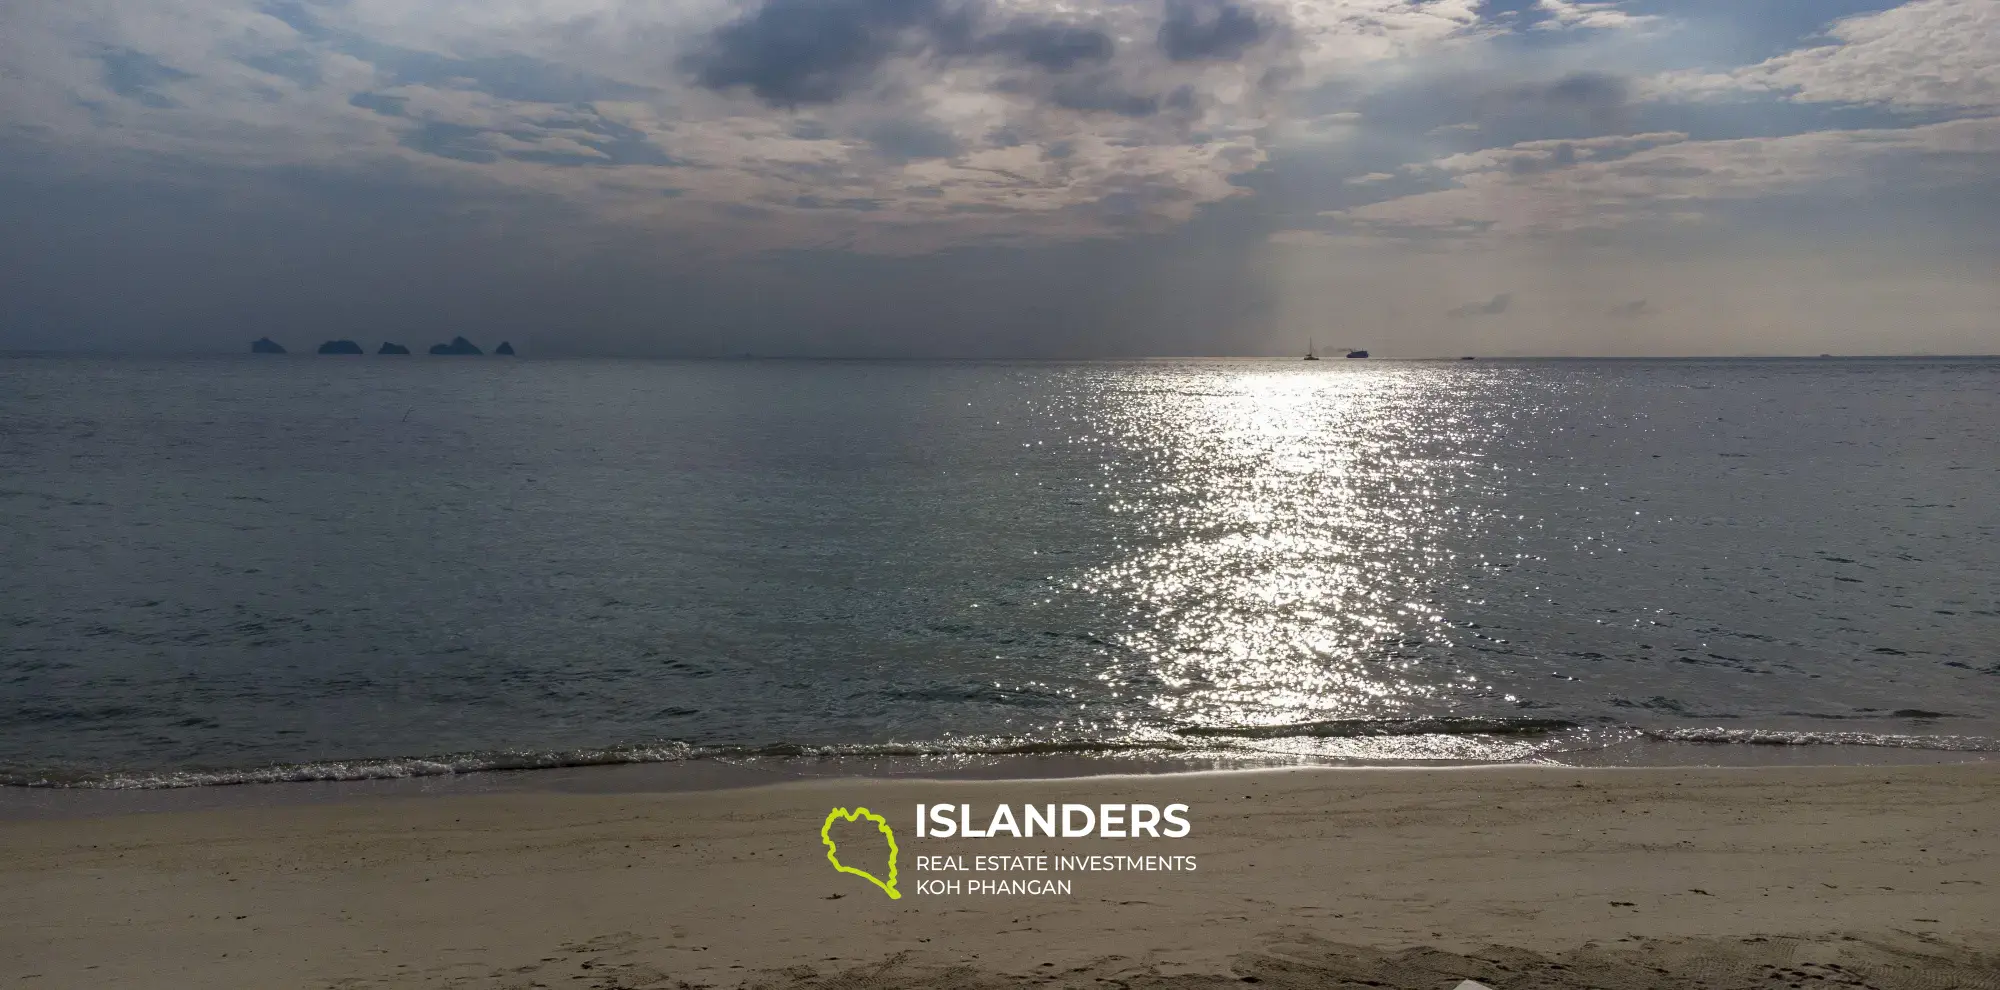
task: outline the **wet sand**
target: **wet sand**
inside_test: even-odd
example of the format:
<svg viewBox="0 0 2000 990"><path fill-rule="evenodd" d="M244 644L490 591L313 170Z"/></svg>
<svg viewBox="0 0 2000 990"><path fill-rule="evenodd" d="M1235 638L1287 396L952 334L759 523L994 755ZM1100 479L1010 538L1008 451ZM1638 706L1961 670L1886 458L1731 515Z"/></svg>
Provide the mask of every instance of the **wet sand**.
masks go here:
<svg viewBox="0 0 2000 990"><path fill-rule="evenodd" d="M756 788L668 793L525 793L391 798L0 823L0 981L32 987L270 987L1081 986L1449 987L1465 977L1510 987L1999 986L2000 906L2000 766L1309 770L1028 780L809 780ZM918 839L910 822L917 802L973 805L981 822L994 804L1186 803L1193 833L1181 839ZM885 812L897 830L900 900L830 866L819 832L830 808L862 805ZM1195 857L1193 871L972 874L916 870L919 857L1037 854ZM1069 895L924 894L921 883L953 879L1068 879ZM884 859L863 832L835 832L864 865Z"/></svg>

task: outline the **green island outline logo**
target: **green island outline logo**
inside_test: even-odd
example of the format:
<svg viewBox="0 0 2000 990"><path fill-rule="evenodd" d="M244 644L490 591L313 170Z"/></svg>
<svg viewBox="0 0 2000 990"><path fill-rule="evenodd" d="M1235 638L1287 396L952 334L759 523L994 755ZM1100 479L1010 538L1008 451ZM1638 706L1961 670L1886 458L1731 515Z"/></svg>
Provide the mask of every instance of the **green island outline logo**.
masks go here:
<svg viewBox="0 0 2000 990"><path fill-rule="evenodd" d="M852 810L837 807L830 811L823 822L820 834L827 851L827 858L837 871L858 876L871 882L884 891L890 899L898 899L902 896L896 888L898 873L898 848L893 830L884 817L870 812L866 807L858 807ZM846 865L840 861L836 844L829 832L837 820L856 821L864 818L873 822L887 840L889 851L888 862L889 876L886 882L867 871Z"/></svg>

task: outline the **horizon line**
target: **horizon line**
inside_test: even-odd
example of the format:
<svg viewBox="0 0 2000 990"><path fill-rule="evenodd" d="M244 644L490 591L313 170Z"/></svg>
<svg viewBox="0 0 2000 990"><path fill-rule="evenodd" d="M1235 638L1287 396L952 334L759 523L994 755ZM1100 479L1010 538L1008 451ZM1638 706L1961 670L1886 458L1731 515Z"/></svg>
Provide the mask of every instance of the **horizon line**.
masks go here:
<svg viewBox="0 0 2000 990"><path fill-rule="evenodd" d="M559 350L550 354L522 351L513 355L481 354L476 357L540 357L546 359L733 362L762 361L871 362L890 363L953 362L997 362L1080 363L1148 361L1304 361L1300 356L1285 354L1173 354L1066 356L1026 355L893 355L782 353L690 354L652 354L640 352L596 352ZM1322 358L1319 363L1342 364L1373 361L1555 361L1572 360L1667 361L1708 360L1975 360L2000 358L2000 351L1984 353L1754 353L1732 354L1700 353L1674 354L1494 354L1372 355L1367 358ZM267 354L220 350L56 349L0 349L0 358L273 358L436 357L468 358L475 355L434 355L413 351L409 355L353 354L320 354L308 351Z"/></svg>

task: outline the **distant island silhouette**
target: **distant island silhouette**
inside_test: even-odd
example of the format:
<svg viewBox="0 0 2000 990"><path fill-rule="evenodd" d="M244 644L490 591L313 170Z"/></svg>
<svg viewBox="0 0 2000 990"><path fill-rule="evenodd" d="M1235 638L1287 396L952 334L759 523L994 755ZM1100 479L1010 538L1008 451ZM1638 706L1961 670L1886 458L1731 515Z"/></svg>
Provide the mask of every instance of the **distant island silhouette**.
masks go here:
<svg viewBox="0 0 2000 990"><path fill-rule="evenodd" d="M483 356L485 352L463 336L456 336L448 343L434 344L427 352L432 355L454 356L458 355ZM323 355L363 355L367 353L358 342L348 339L327 340L317 348L317 353ZM267 336L251 342L250 349L253 354L288 354L287 349ZM408 355L413 352L405 345L385 340L375 353L379 355ZM494 355L515 356L517 352L510 342L502 341L494 351Z"/></svg>

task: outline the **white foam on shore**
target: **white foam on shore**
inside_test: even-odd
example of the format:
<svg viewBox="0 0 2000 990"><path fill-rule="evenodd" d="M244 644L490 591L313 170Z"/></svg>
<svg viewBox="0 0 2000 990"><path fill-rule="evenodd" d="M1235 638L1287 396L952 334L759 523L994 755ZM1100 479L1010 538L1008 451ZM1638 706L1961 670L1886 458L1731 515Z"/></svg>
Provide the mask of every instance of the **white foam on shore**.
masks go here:
<svg viewBox="0 0 2000 990"><path fill-rule="evenodd" d="M1661 729L1468 719L1309 724L1293 735L1276 726L1237 731L1206 730L1173 737L1108 741L985 739L834 745L703 746L679 742L556 751L492 751L412 757L307 762L249 767L87 771L0 769L0 786L43 789L156 790L258 784L381 781L480 773L654 764L715 762L783 766L868 762L874 764L907 763L916 774L958 769L983 761L1055 757L1157 761L1169 767L1195 761L1222 767L1288 765L1475 765L1534 762L1562 762L1636 741L1734 746L1851 747L1974 754L2000 753L2000 739L1976 736L1703 727ZM1701 765L1700 759L1675 759L1669 765Z"/></svg>

